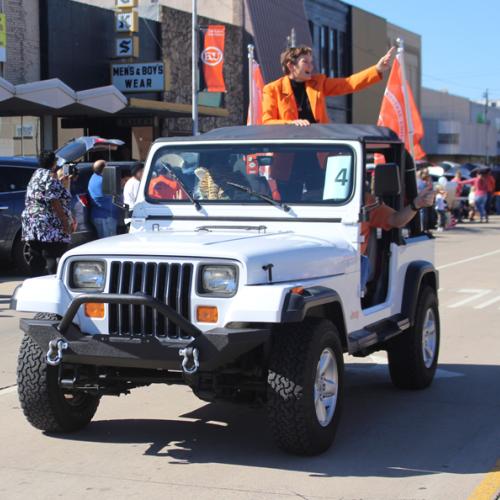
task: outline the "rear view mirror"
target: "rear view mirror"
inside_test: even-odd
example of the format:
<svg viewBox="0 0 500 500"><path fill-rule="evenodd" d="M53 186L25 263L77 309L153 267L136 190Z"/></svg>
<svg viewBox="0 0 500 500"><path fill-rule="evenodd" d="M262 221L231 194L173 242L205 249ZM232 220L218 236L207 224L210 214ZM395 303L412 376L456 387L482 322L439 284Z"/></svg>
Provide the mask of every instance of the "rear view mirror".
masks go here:
<svg viewBox="0 0 500 500"><path fill-rule="evenodd" d="M107 195L117 196L121 194L122 190L121 185L121 173L119 168L115 166L106 166L102 173L103 181L102 185L103 193Z"/></svg>
<svg viewBox="0 0 500 500"><path fill-rule="evenodd" d="M395 196L400 194L401 190L400 174L398 165L394 163L388 163L384 164L377 164L375 170L374 194L378 197L391 196Z"/></svg>

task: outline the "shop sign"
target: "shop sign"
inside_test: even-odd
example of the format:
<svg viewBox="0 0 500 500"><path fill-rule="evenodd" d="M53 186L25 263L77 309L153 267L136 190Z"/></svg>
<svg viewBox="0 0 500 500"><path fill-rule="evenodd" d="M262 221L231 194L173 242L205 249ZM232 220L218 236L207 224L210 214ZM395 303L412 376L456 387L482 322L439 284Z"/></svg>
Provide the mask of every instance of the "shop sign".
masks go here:
<svg viewBox="0 0 500 500"><path fill-rule="evenodd" d="M33 138L34 136L34 125L32 124L23 124L22 126L20 125L16 125L15 138Z"/></svg>
<svg viewBox="0 0 500 500"><path fill-rule="evenodd" d="M134 8L138 6L138 1L136 0L116 0L115 7L115 8L120 9L129 9Z"/></svg>
<svg viewBox="0 0 500 500"><path fill-rule="evenodd" d="M115 31L120 33L137 32L139 31L138 26L138 15L137 11L132 11L128 12L117 12L115 15Z"/></svg>
<svg viewBox="0 0 500 500"><path fill-rule="evenodd" d="M163 63L157 62L152 63L122 64L113 64L111 72L112 74L112 84L123 92L155 92L164 91L164 67Z"/></svg>
<svg viewBox="0 0 500 500"><path fill-rule="evenodd" d="M6 16L4 13L0 13L0 62L6 62Z"/></svg>
<svg viewBox="0 0 500 500"><path fill-rule="evenodd" d="M134 57L138 57L139 53L139 41L138 37L129 37L115 38L115 57L120 58Z"/></svg>

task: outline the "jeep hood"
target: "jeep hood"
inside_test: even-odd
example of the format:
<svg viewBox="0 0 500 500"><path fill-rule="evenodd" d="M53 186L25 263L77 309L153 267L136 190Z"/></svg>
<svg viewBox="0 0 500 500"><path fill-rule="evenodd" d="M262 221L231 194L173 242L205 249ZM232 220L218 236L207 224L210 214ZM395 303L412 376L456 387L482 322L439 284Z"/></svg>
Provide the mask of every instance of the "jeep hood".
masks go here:
<svg viewBox="0 0 500 500"><path fill-rule="evenodd" d="M236 260L244 264L247 270L247 285L268 282L268 272L261 268L271 263L273 282L294 281L346 273L354 265L357 254L351 245L342 238L327 240L320 238L289 232L270 231L266 232L224 230L216 231L171 231L156 232L135 232L94 241L73 249L66 253L64 258L77 255L82 256L89 256L153 258L182 258L187 260L214 259L227 259Z"/></svg>

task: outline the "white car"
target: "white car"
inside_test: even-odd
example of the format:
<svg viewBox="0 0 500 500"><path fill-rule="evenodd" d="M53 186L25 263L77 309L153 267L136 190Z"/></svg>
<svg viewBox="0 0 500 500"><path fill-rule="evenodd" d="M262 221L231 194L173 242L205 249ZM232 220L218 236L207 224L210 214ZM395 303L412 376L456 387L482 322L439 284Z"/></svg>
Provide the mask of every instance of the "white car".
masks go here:
<svg viewBox="0 0 500 500"><path fill-rule="evenodd" d="M381 152L388 163L376 166L372 194L397 209L417 195L414 168L396 134L376 126L315 125L308 127L281 126L235 127L216 130L196 137L159 139L151 146L128 234L94 241L67 252L60 261L57 275L26 280L12 298L17 311L37 312L35 319L20 321L25 334L19 356L18 383L21 405L30 424L44 431L65 432L81 429L91 421L102 396L127 393L133 388L154 383L187 385L202 399L266 404L275 440L280 447L295 454L317 454L331 446L339 422L344 394L344 352L363 357L381 349L388 351L390 376L396 387L420 390L432 382L438 359L440 332L437 292L439 276L434 266L434 239L420 229L418 216L405 228L385 232L373 230L368 247L373 272L365 290L360 285L361 224L366 222L373 205L365 206L365 195L370 186L365 159ZM118 191L119 182L112 167L104 173L108 192Z"/></svg>

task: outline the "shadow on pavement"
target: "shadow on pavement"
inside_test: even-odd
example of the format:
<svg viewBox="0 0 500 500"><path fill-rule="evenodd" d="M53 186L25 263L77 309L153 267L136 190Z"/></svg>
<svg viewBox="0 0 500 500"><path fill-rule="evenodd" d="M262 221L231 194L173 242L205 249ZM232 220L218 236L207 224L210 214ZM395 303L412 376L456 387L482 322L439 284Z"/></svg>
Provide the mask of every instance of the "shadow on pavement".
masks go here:
<svg viewBox="0 0 500 500"><path fill-rule="evenodd" d="M180 417L188 420L129 419L95 421L77 435L56 436L63 439L90 442L144 444L148 446L145 455L158 457L173 464L219 463L268 468L284 469L307 472L313 477L352 476L406 477L438 473L471 474L488 472L498 453L500 397L494 381L500 380L500 366L476 365L441 365L436 379L429 389L422 391L400 391L391 386L386 365L346 364L347 387L342 419L334 445L325 454L315 457L299 457L287 455L275 448L267 426L265 409L254 409L222 403L209 404Z"/></svg>

